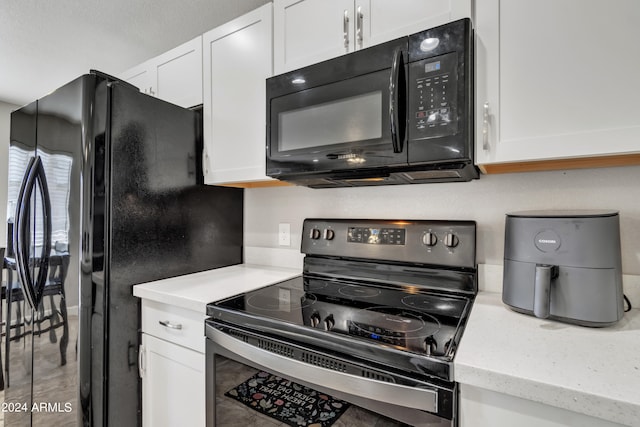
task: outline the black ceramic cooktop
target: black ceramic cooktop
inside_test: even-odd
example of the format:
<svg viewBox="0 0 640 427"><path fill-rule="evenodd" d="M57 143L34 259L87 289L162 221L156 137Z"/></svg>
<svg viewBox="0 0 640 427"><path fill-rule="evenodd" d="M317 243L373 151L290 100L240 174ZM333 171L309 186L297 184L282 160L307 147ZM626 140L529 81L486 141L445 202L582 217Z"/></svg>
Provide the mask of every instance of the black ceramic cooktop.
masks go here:
<svg viewBox="0 0 640 427"><path fill-rule="evenodd" d="M251 323L259 325L263 319L271 324L280 322L304 328L313 328L327 331L326 339L330 340L333 335L348 336L371 343L375 342L401 350L415 352L432 356L447 356L459 325L470 302L468 297L444 294L409 286L392 286L321 279L301 276L209 305L209 314L213 316L215 310L231 311L239 315L245 315L251 319Z"/></svg>

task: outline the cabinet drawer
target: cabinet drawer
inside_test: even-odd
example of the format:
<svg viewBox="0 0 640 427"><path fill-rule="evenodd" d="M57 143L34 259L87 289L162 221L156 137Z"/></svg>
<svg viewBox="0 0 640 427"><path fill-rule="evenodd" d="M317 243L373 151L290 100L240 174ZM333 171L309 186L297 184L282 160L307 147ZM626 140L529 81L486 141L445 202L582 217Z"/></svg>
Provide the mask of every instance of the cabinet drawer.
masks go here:
<svg viewBox="0 0 640 427"><path fill-rule="evenodd" d="M142 304L142 331L146 334L186 347L201 353L205 353L204 320L206 316L204 314L182 308L143 299Z"/></svg>

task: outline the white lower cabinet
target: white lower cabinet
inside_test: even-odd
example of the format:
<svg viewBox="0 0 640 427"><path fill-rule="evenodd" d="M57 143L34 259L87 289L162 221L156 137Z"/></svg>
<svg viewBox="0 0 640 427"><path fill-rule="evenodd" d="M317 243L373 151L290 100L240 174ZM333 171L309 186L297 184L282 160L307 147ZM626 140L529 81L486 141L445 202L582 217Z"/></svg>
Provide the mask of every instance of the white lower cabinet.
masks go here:
<svg viewBox="0 0 640 427"><path fill-rule="evenodd" d="M191 311L149 301L142 300L142 341L139 364L142 387L143 427L185 426L196 427L205 426L205 358L204 315Z"/></svg>
<svg viewBox="0 0 640 427"><path fill-rule="evenodd" d="M529 400L463 384L459 384L460 397L459 404L459 427L510 427L514 426L521 427L622 427L622 425L587 415Z"/></svg>

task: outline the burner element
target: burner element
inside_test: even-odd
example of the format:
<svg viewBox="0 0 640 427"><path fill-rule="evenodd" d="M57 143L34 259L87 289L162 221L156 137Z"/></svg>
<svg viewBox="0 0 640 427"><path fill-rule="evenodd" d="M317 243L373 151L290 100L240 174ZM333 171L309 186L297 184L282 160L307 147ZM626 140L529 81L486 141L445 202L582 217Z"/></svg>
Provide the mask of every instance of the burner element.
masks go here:
<svg viewBox="0 0 640 427"><path fill-rule="evenodd" d="M441 300L433 297L429 295L413 294L414 295L408 295L402 298L402 302L405 306L416 309L420 310L424 310L433 311L437 309L439 304L441 304Z"/></svg>
<svg viewBox="0 0 640 427"><path fill-rule="evenodd" d="M316 303L317 299L313 294L306 293L298 298L291 298L291 289L281 288L279 292L278 296L258 293L250 296L247 300L247 305L261 311L287 312L303 308Z"/></svg>
<svg viewBox="0 0 640 427"><path fill-rule="evenodd" d="M381 292L379 289L371 287L352 285L348 285L341 287L337 292L343 296L351 298L370 298L378 296Z"/></svg>
<svg viewBox="0 0 640 427"><path fill-rule="evenodd" d="M314 280L309 280L309 281L305 283L305 290L310 291L308 292L313 292L321 290L327 287L327 283L326 281Z"/></svg>

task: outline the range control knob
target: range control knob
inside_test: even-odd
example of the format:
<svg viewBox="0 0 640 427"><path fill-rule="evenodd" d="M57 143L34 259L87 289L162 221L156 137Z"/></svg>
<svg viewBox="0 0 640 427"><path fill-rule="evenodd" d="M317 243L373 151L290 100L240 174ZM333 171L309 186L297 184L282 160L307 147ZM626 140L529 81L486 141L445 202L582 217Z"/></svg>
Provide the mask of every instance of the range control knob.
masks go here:
<svg viewBox="0 0 640 427"><path fill-rule="evenodd" d="M310 317L310 322L312 327L316 327L319 325L321 318L318 312L313 312Z"/></svg>
<svg viewBox="0 0 640 427"><path fill-rule="evenodd" d="M459 240L457 236L455 234L451 233L447 233L444 237L443 241L446 247L453 248L455 247L459 244Z"/></svg>
<svg viewBox="0 0 640 427"><path fill-rule="evenodd" d="M437 241L437 236L435 233L431 232L427 232L423 235L422 240L423 244L429 247L436 245Z"/></svg>
<svg viewBox="0 0 640 427"><path fill-rule="evenodd" d="M423 348L426 354L429 356L436 353L437 347L437 343L435 339L431 334L430 336L425 339L423 343Z"/></svg>
<svg viewBox="0 0 640 427"><path fill-rule="evenodd" d="M324 232L324 239L327 240L333 240L335 236L335 234L334 230L330 229L325 229Z"/></svg>
<svg viewBox="0 0 640 427"><path fill-rule="evenodd" d="M325 318L324 323L325 329L328 331L332 330L335 324L335 322L333 316L334 315L330 315Z"/></svg>
<svg viewBox="0 0 640 427"><path fill-rule="evenodd" d="M320 229L314 228L310 230L310 234L309 235L312 240L316 240L320 238L321 237L321 233Z"/></svg>

